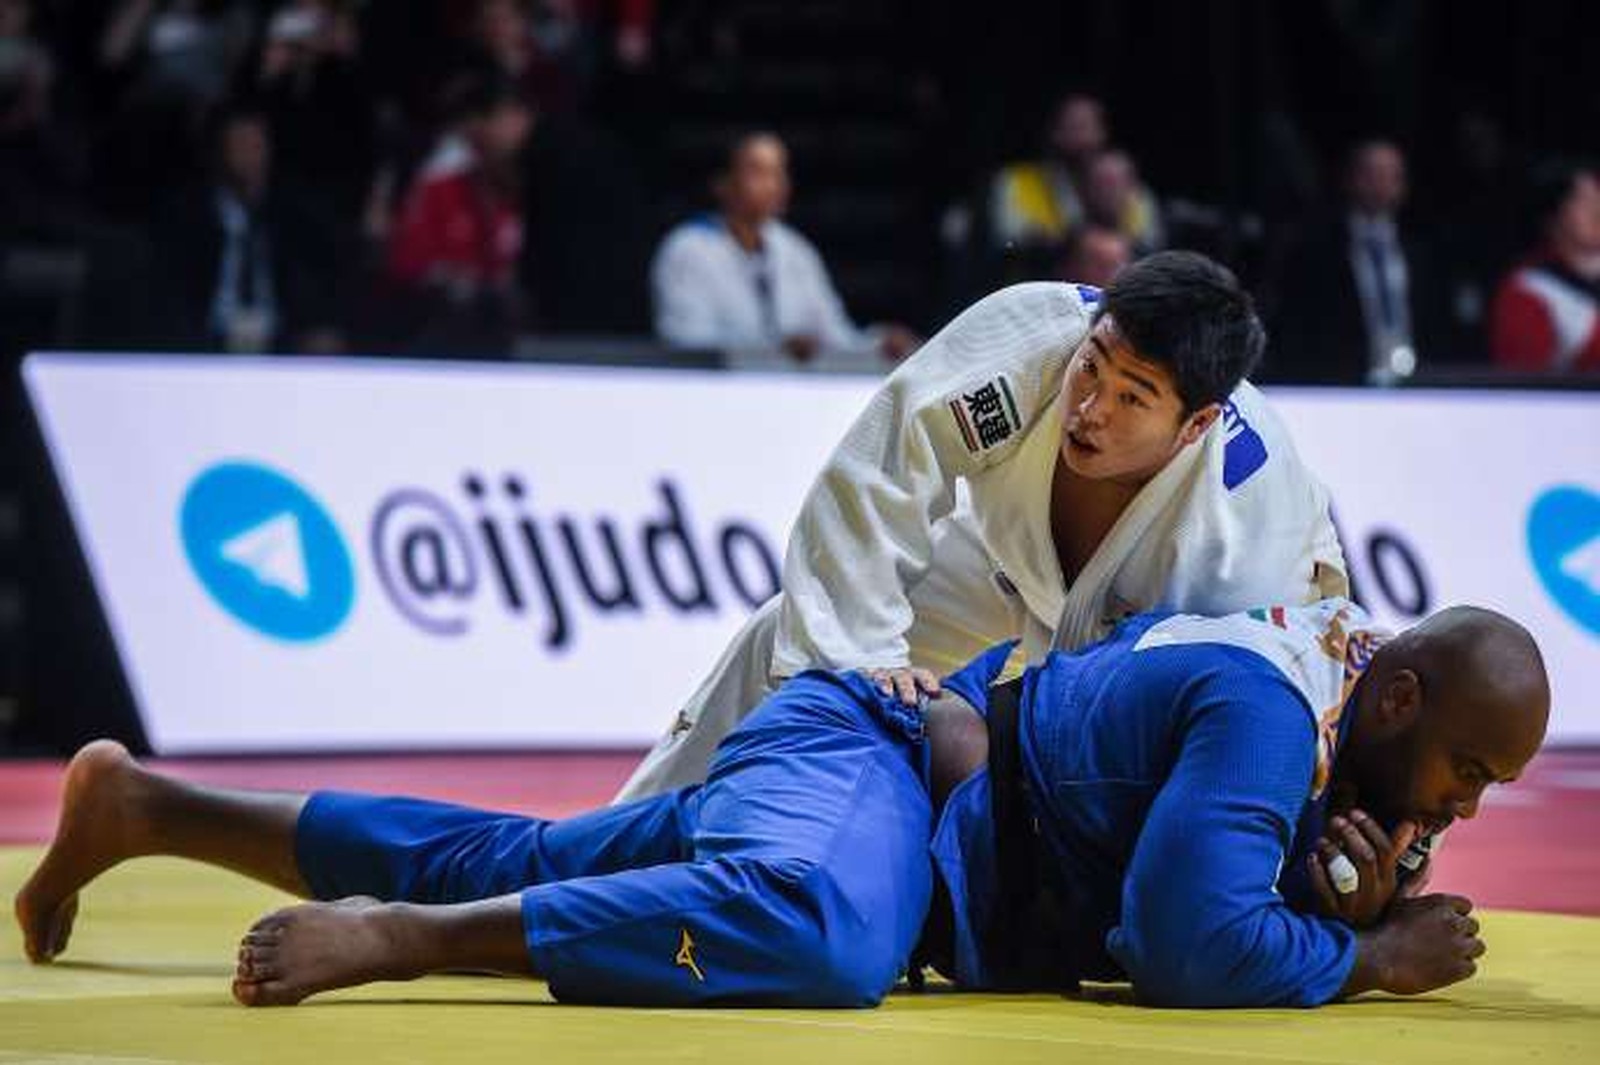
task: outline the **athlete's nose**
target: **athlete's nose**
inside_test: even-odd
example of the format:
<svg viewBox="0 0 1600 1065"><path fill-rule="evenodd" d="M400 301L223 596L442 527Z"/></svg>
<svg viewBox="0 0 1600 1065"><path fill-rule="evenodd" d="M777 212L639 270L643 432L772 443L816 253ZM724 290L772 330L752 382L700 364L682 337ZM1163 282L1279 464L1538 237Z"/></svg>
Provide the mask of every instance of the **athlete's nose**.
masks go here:
<svg viewBox="0 0 1600 1065"><path fill-rule="evenodd" d="M1080 421L1098 425L1103 424L1107 406L1099 401L1101 392L1100 388L1091 388L1078 405L1078 410Z"/></svg>

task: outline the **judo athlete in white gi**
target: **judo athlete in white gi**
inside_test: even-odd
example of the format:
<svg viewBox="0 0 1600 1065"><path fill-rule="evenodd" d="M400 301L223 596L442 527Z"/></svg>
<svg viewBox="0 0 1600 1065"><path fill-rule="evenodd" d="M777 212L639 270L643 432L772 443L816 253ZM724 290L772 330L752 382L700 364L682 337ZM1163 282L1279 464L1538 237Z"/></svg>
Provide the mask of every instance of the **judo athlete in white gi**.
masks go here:
<svg viewBox="0 0 1600 1065"><path fill-rule="evenodd" d="M995 292L963 312L890 375L817 476L790 536L781 593L753 614L619 795L626 801L702 781L717 743L783 679L811 668L875 670L909 702L990 645L1020 637L1020 658L1035 663L1053 648L1074 649L1103 637L1125 616L1154 608L1217 616L1266 603L1303 603L1350 592L1324 488L1300 460L1284 428L1246 376L1259 360L1266 340L1250 298L1227 269L1195 253L1167 252L1134 263L1105 291L1064 283L1024 283Z"/></svg>

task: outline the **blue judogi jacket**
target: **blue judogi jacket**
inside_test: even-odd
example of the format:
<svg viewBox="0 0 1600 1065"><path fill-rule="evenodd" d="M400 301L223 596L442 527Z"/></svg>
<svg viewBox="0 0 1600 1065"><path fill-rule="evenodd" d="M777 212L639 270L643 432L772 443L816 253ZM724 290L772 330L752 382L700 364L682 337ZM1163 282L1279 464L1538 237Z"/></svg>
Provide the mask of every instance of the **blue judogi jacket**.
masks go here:
<svg viewBox="0 0 1600 1065"><path fill-rule="evenodd" d="M1272 661L1247 647L1200 641L1138 648L1134 644L1166 614L1132 617L1101 643L1071 654L1056 652L1022 676L1018 726L1024 781L1047 880L1065 930L1063 974L1069 980L1131 980L1144 1001L1170 1006L1316 1005L1330 1000L1344 984L1356 958L1355 933L1342 922L1311 915L1304 858L1322 830L1327 796L1317 795L1318 721L1305 696ZM984 936L999 898L989 780L984 768L953 790L936 828L931 851L955 910L955 981L968 988L1014 985ZM1003 667L1011 646L1001 644L944 683L987 715L989 686ZM1343 743L1353 713L1346 712L1329 733L1334 748Z"/></svg>

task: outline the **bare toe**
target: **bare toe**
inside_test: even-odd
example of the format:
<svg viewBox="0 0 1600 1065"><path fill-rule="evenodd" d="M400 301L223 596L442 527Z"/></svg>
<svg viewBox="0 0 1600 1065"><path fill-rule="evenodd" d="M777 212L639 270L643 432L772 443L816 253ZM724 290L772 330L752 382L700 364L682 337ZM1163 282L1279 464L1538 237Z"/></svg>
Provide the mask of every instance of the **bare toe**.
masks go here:
<svg viewBox="0 0 1600 1065"><path fill-rule="evenodd" d="M262 982L279 978L281 974L276 951L247 947L240 948L235 978L249 982Z"/></svg>
<svg viewBox="0 0 1600 1065"><path fill-rule="evenodd" d="M51 921L49 954L52 958L64 951L69 941L79 906L79 897L75 894L68 897L56 910Z"/></svg>
<svg viewBox="0 0 1600 1065"><path fill-rule="evenodd" d="M363 899L349 899L334 903L309 903L274 912L256 923L242 940L233 992L236 999L247 1006L290 1005L319 992L377 980L408 979L420 974L415 960L396 944L403 938L393 934L397 908Z"/></svg>
<svg viewBox="0 0 1600 1065"><path fill-rule="evenodd" d="M242 1005L248 1006L265 1005L266 1003L261 1000L261 984L253 981L236 980L232 984L232 995Z"/></svg>

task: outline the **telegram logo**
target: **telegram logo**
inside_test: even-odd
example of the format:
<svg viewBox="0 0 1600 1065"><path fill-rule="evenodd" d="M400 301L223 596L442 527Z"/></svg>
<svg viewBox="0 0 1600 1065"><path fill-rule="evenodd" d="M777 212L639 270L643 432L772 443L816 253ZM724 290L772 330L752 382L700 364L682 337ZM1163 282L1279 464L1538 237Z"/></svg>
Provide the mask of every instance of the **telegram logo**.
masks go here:
<svg viewBox="0 0 1600 1065"><path fill-rule="evenodd" d="M1536 570L1547 592L1573 620L1593 634L1600 636L1600 495L1580 487L1564 486L1548 490L1536 500L1529 514L1527 529L1528 547Z"/></svg>
<svg viewBox="0 0 1600 1065"><path fill-rule="evenodd" d="M353 568L347 546L326 510L300 486L282 474L260 465L239 462L216 465L198 476L185 493L180 516L181 537L191 568L214 601L237 620L270 637L291 642L315 641L332 633L344 622L355 600Z"/></svg>

